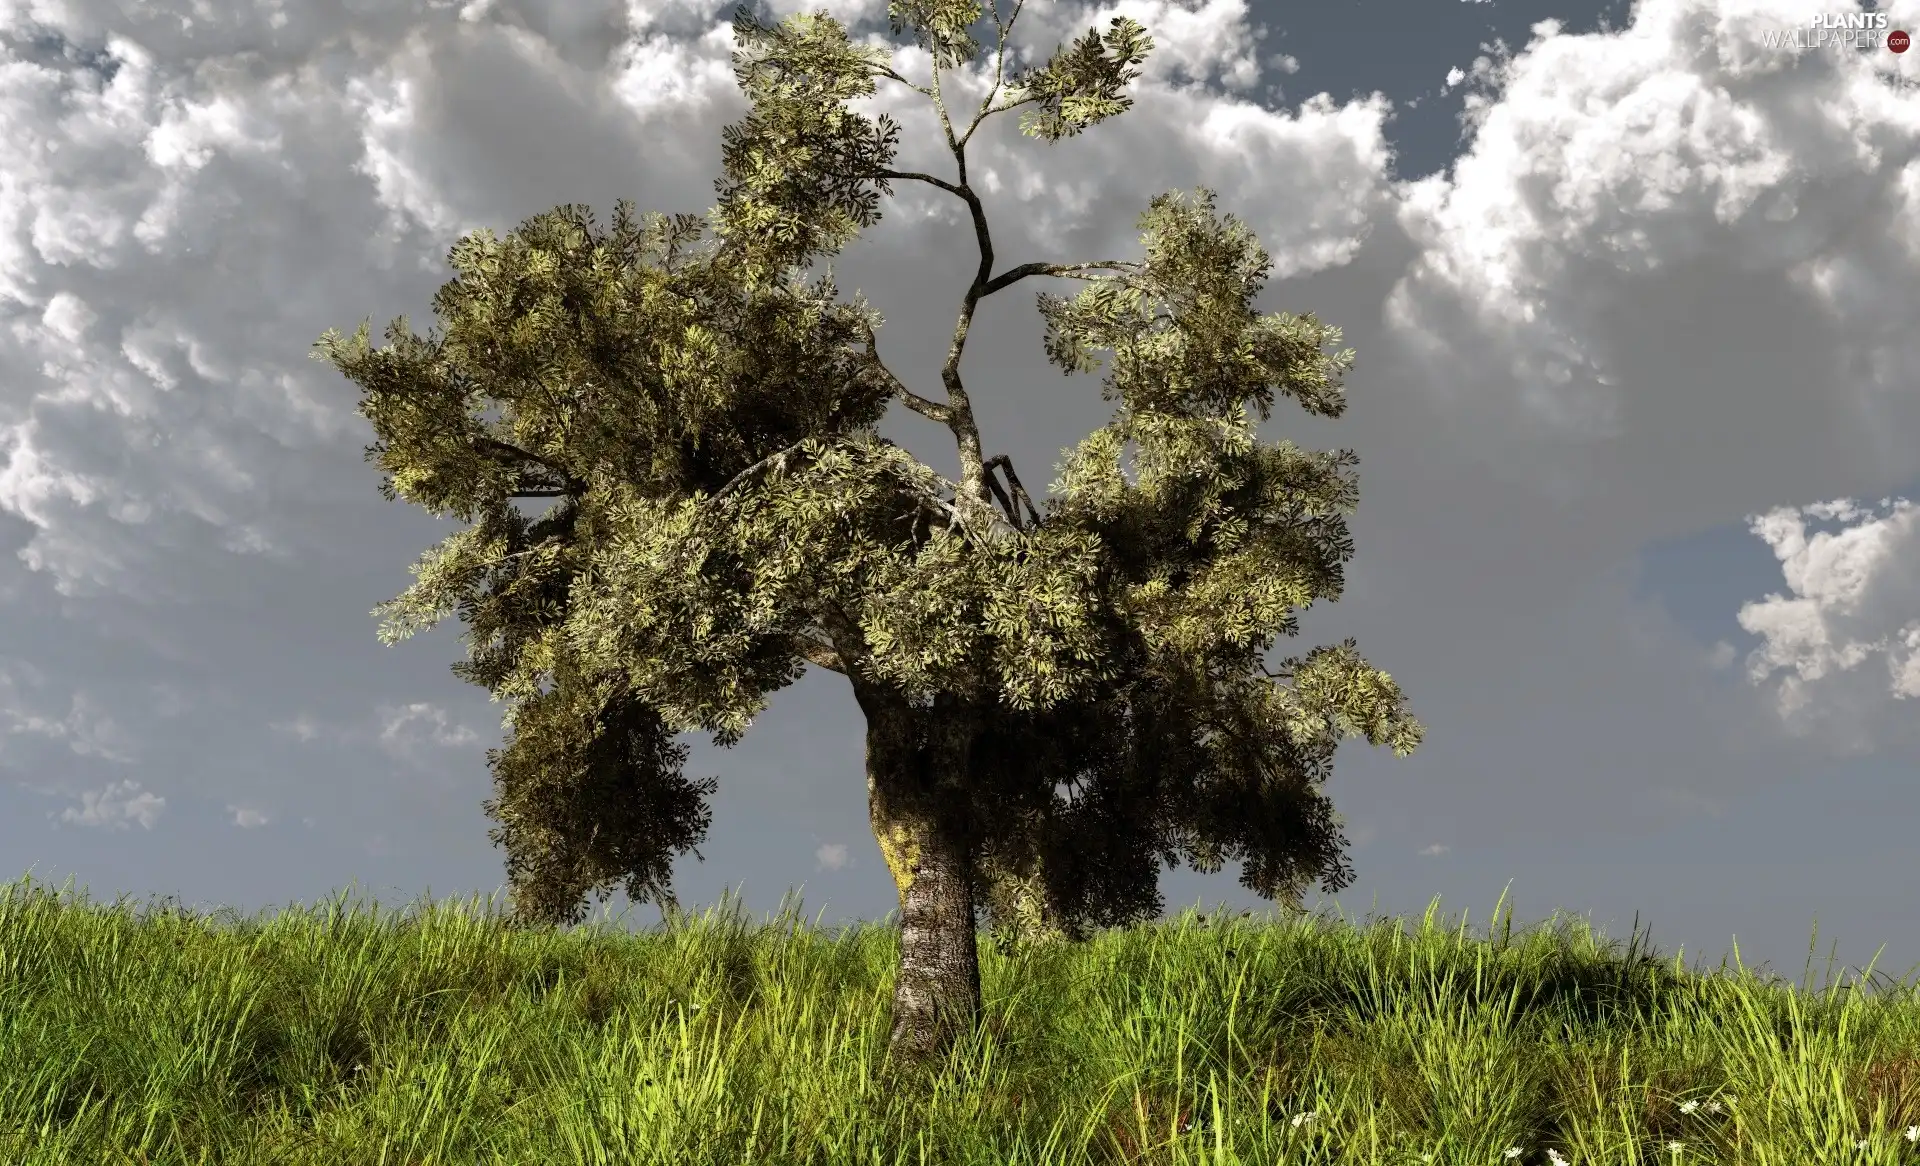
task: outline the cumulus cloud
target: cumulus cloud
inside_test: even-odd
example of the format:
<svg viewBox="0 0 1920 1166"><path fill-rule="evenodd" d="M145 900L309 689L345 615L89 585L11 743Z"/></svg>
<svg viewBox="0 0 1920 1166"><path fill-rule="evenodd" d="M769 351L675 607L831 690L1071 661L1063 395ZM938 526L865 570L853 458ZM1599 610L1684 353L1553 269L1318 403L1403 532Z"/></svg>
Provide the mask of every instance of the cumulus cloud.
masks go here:
<svg viewBox="0 0 1920 1166"><path fill-rule="evenodd" d="M817 868L830 871L843 869L850 865L851 861L847 844L823 844L815 850Z"/></svg>
<svg viewBox="0 0 1920 1166"><path fill-rule="evenodd" d="M1399 219L1421 252L1387 305L1394 333L1432 374L1425 379L1464 446L1509 477L1548 485L1565 498L1606 493L1608 516L1631 538L1687 529L1746 510L1755 492L1801 491L1826 478L1880 479L1920 470L1914 445L1887 440L1889 423L1920 421L1909 387L1920 352L1905 322L1919 316L1920 258L1920 100L1894 54L1795 53L1765 47L1760 30L1804 22L1805 6L1786 0L1647 0L1625 30L1574 35L1544 21L1525 50L1476 61L1481 88L1467 99L1474 140L1452 171L1410 186Z"/></svg>
<svg viewBox="0 0 1920 1166"><path fill-rule="evenodd" d="M1920 695L1920 507L1905 499L1887 499L1872 507L1845 500L1771 511L1751 519L1751 529L1779 558L1787 589L1741 606L1739 624L1763 642L1746 657L1748 679L1770 690L1781 718L1801 732L1821 727L1839 735L1840 743L1857 748L1872 744L1872 734L1901 719L1897 703Z"/></svg>
<svg viewBox="0 0 1920 1166"><path fill-rule="evenodd" d="M406 17L312 6L212 20L188 8L78 4L14 34L18 62L0 81L9 139L0 214L0 286L10 304L0 368L11 388L0 406L0 506L32 529L19 558L69 596L128 594L190 602L203 564L233 556L307 557L327 551L284 513L291 499L337 498L366 484L353 460L363 432L335 375L299 358L314 334L399 298L367 294L369 272L391 271L418 290L457 234L595 193L540 176L584 172L581 150L632 160L607 166L624 194L665 209L699 209L708 199L717 124L740 109L728 64L727 14L710 5L665 6L628 13L629 33L596 58L578 44L618 30L617 10L601 5L569 29L538 5L429 6ZM1384 103L1311 103L1293 116L1219 94L1250 85L1261 71L1244 0L1164 1L1113 8L1060 5L1028 13L1031 53L1123 10L1154 25L1157 43L1138 126L1052 165L1017 133L982 140L978 180L1037 214L1031 234L1043 240L1085 218L1111 174L1201 169L1217 185L1256 190L1278 173L1312 173L1289 192L1313 200L1275 218L1281 273L1342 263L1365 233L1385 167ZM841 4L840 15L874 21L883 8ZM942 196L924 199L951 219L957 210ZM897 91L878 105L919 102ZM349 54L321 70L324 52Z"/></svg>
<svg viewBox="0 0 1920 1166"><path fill-rule="evenodd" d="M1288 423L1287 434L1357 448L1363 457L1353 587L1338 610L1313 617L1310 635L1351 633L1406 686L1433 732L1412 767L1355 753L1345 762L1347 807L1408 831L1441 822L1461 847L1570 819L1593 831L1712 813L1738 792L1793 779L1810 763L1804 750L1779 749L1779 720L1750 688L1717 681L1712 650L1646 607L1627 581L1648 545L1727 525L1767 504L1892 493L1920 472L1920 447L1905 439L1920 422L1920 349L1906 319L1919 318L1920 92L1894 54L1791 53L1765 47L1760 30L1806 19L1803 6L1769 0L1646 0L1622 29L1576 34L1547 21L1517 50L1497 45L1465 71L1468 145L1450 169L1401 186L1360 252L1342 269L1289 282L1283 297L1344 324L1358 353L1349 418L1324 430Z"/></svg>

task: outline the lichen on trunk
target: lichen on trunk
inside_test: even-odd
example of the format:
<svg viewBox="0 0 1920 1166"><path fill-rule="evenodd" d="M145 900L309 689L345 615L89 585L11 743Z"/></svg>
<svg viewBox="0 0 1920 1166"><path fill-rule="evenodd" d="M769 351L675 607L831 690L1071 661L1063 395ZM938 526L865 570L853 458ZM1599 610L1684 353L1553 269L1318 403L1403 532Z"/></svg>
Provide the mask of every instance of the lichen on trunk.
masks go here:
<svg viewBox="0 0 1920 1166"><path fill-rule="evenodd" d="M973 720L965 708L943 700L926 709L868 692L861 701L868 715L867 760L870 821L899 893L901 958L894 993L889 1053L902 1061L924 1064L939 1059L980 1020L981 988L974 918L972 817L967 804L967 779Z"/></svg>

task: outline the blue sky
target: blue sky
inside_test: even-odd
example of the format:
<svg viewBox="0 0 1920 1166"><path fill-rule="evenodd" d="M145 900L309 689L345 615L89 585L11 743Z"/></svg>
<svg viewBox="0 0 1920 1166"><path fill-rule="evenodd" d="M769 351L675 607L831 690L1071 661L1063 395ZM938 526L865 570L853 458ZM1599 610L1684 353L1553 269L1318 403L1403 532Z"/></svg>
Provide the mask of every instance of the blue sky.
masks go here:
<svg viewBox="0 0 1920 1166"><path fill-rule="evenodd" d="M1300 6L1161 0L1107 7L1031 3L1024 42L1042 49L1120 11L1144 21L1160 43L1133 114L1056 148L988 132L974 162L1006 261L1122 254L1151 195L1205 183L1262 235L1277 263L1266 306L1322 314L1359 350L1346 418L1329 423L1278 413L1269 432L1362 455L1357 557L1344 601L1303 621L1311 643L1351 636L1407 687L1430 741L1408 760L1346 748L1332 780L1358 879L1325 908L1417 916L1435 895L1479 924L1507 886L1519 926L1566 910L1623 938L1636 914L1662 952L1717 963L1737 936L1743 959L1799 976L1815 919L1844 964L1920 965L1912 787L1920 548L1909 498L1920 481L1920 107L1913 56L1767 50L1759 36L1830 10L1801 0L1657 0L1635 8L1444 0ZM727 66L726 6L704 3L0 3L0 865L103 898L166 896L253 913L356 886L384 904L497 891L504 874L481 808L500 711L446 672L459 647L451 630L382 648L368 610L406 584L406 565L447 528L378 496L352 386L305 354L321 331L405 315L424 330L451 242L567 202L698 212L709 202L721 126L741 109ZM859 719L841 677L813 672L780 696L732 751L696 741L689 772L720 777L705 858L675 868L682 901L705 905L733 886L761 913L795 887L828 924L884 916L893 892L866 826ZM952 206L906 191L837 272L886 310L882 350L911 383L937 367L971 241ZM1009 452L1031 488L1104 412L1094 379L1065 380L1044 364L1030 296L990 301L966 369L993 452ZM1170 910L1201 901L1259 908L1227 870L1162 879ZM943 434L900 415L886 432L941 467ZM917 110L883 94L905 125L906 161L937 166ZM864 34L884 32L883 5L827 4ZM1920 25L1913 2L1891 6L1895 25Z"/></svg>

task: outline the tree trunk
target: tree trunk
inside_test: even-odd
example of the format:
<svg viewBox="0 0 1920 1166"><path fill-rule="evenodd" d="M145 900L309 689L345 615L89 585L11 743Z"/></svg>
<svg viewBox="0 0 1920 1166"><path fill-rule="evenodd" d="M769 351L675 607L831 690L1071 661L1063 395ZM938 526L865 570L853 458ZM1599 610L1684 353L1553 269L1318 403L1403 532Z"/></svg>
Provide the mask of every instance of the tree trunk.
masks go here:
<svg viewBox="0 0 1920 1166"><path fill-rule="evenodd" d="M939 1061L959 1036L971 1031L982 1009L972 884L974 841L966 787L974 723L966 709L944 701L921 709L869 691L860 700L868 715L867 758L870 821L897 888L900 903L901 959L895 987L889 1053L902 1061L925 1065Z"/></svg>

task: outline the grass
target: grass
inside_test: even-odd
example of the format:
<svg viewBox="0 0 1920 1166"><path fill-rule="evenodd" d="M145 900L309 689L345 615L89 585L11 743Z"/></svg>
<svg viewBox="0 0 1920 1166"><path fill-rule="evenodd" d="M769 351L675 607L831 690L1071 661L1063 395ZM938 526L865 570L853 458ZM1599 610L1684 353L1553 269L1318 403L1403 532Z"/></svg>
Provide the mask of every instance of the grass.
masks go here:
<svg viewBox="0 0 1920 1166"><path fill-rule="evenodd" d="M248 920L93 904L27 881L0 888L0 1160L10 1164L183 1163L393 1166L463 1163L1166 1163L1517 1164L1920 1163L1920 1008L1908 984L1869 994L1858 981L1813 992L1739 967L1704 974L1638 950L1639 928L1625 951L1561 916L1521 936L1506 925L1483 939L1434 919L1438 900L1408 933L1397 919L1360 926L1305 913L1255 918L1196 914L1103 935L1088 945L1003 955L981 944L987 1021L933 1080L895 1081L882 1064L897 934L877 925L830 934L806 927L793 906L753 927L736 902L645 934L604 926L552 931L510 929L491 905L430 904L390 917L345 901Z"/></svg>

